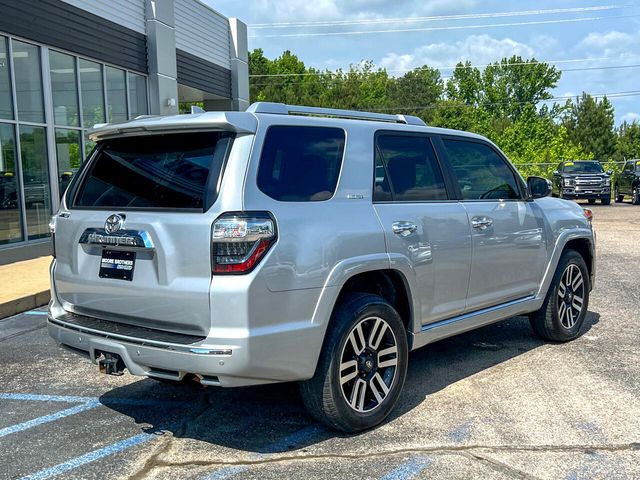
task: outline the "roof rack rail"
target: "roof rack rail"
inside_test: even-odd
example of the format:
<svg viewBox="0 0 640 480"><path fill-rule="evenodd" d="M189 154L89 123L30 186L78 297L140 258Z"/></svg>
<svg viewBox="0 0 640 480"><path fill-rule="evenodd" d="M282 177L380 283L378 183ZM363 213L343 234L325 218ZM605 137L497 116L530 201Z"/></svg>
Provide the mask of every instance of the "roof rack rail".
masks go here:
<svg viewBox="0 0 640 480"><path fill-rule="evenodd" d="M398 115L367 112L353 110L333 109L314 107L292 105L288 105L280 103L264 102L255 102L247 110L247 112L254 113L259 113L285 115L320 116L350 119L354 119L395 123L420 126L426 126L426 123L418 117L398 114Z"/></svg>

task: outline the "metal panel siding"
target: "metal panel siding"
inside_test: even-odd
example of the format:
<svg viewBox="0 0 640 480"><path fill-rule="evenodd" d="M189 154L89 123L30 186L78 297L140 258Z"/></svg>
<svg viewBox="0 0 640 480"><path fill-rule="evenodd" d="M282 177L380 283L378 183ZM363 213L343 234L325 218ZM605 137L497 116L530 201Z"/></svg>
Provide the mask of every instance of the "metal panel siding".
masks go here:
<svg viewBox="0 0 640 480"><path fill-rule="evenodd" d="M177 48L230 70L230 33L228 19L196 0L175 0L175 16L176 44Z"/></svg>
<svg viewBox="0 0 640 480"><path fill-rule="evenodd" d="M145 10L145 0L62 0L64 2L87 11L142 34L146 33Z"/></svg>
<svg viewBox="0 0 640 480"><path fill-rule="evenodd" d="M185 85L226 98L231 98L231 71L225 68L197 57L187 52L176 50L177 64L177 79L179 84Z"/></svg>
<svg viewBox="0 0 640 480"><path fill-rule="evenodd" d="M17 2L13 0L0 0L0 31L11 34L53 47L59 48L76 54L144 73L148 72L146 45L146 36L73 6L60 0L40 0L36 2Z"/></svg>

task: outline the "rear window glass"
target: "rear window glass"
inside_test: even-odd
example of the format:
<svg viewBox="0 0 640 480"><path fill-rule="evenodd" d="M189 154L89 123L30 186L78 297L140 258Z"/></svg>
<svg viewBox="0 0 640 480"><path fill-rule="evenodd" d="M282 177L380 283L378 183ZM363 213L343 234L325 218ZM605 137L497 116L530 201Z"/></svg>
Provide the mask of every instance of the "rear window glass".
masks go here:
<svg viewBox="0 0 640 480"><path fill-rule="evenodd" d="M78 189L74 204L75 207L197 209L201 210L210 205L215 198L218 183L232 136L228 133L218 132L206 132L128 137L107 140L100 144L98 154Z"/></svg>
<svg viewBox="0 0 640 480"><path fill-rule="evenodd" d="M342 162L345 143L345 134L343 130L335 128L284 126L270 127L267 132L258 171L258 188L272 198L280 201L299 202L321 201L330 199L335 192Z"/></svg>

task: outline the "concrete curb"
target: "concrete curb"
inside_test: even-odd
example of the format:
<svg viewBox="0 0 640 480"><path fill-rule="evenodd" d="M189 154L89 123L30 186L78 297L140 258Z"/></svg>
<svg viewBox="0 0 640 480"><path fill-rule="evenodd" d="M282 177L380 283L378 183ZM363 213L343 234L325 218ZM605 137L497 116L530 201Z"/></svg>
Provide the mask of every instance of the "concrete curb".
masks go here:
<svg viewBox="0 0 640 480"><path fill-rule="evenodd" d="M50 289L16 299L0 304L0 319L15 315L36 308L46 305L49 301L51 297Z"/></svg>

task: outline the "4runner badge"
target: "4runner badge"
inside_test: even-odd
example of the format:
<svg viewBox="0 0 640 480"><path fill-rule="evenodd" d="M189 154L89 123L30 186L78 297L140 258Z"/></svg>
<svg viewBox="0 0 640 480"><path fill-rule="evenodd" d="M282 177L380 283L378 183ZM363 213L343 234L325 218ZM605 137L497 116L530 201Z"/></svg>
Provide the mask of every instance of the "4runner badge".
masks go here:
<svg viewBox="0 0 640 480"><path fill-rule="evenodd" d="M124 226L125 216L118 214L111 214L107 219L105 223L105 230L107 234L113 234L121 230Z"/></svg>

